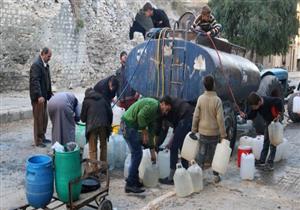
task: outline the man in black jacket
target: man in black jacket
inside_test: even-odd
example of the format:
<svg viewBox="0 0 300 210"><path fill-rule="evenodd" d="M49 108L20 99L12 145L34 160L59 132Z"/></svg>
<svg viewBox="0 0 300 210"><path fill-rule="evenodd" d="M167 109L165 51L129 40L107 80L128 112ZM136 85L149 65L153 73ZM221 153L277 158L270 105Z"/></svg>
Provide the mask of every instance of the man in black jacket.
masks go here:
<svg viewBox="0 0 300 210"><path fill-rule="evenodd" d="M52 54L51 50L45 46L42 50L39 56L32 65L30 69L30 96L33 109L34 127L34 142L36 146L41 147L45 147L45 143L51 143L51 141L45 139L45 135L47 128L48 119L47 108L47 100L49 100L53 94L52 92L49 66L48 62L50 61Z"/></svg>
<svg viewBox="0 0 300 210"><path fill-rule="evenodd" d="M136 15L132 25L130 28L129 37L131 41L134 37L134 33L137 32L142 33L144 38L145 38L147 31L154 27L153 24L151 17L147 17L144 12L142 8Z"/></svg>
<svg viewBox="0 0 300 210"><path fill-rule="evenodd" d="M165 10L157 9L153 8L151 4L148 2L143 6L143 10L145 14L145 16L150 17L151 17L153 24L155 28L162 28L166 27L170 28L170 24L169 19L167 15L164 11Z"/></svg>
<svg viewBox="0 0 300 210"><path fill-rule="evenodd" d="M115 96L117 92L119 86L119 82L116 76L114 75L107 77L101 80L94 86L94 90L99 93L110 103L112 102L112 100Z"/></svg>
<svg viewBox="0 0 300 210"><path fill-rule="evenodd" d="M253 92L248 96L248 103L251 107L251 109L246 115L244 112L240 112L240 117L247 119L254 119L258 112L262 116L265 122L264 141L263 150L262 148L260 159L259 161L256 161L256 167L264 169L270 171L274 170L273 164L276 153L276 146L270 144L268 129L268 127L272 121L276 121L279 120L283 112L283 105L282 101L279 97L275 97L259 96L257 93ZM270 154L266 163L267 156L269 151L270 147Z"/></svg>
<svg viewBox="0 0 300 210"><path fill-rule="evenodd" d="M183 145L184 140L189 131L191 131L194 108L194 107L185 101L181 99L177 98L172 98L171 108L172 108L165 118L165 120L169 122L174 129L173 136L171 140L167 146L170 150L170 173L168 177L158 180L163 184L173 185L173 177L175 173L176 167L178 160L178 150L181 150ZM182 158L181 161L183 166L186 168L188 167L188 161Z"/></svg>

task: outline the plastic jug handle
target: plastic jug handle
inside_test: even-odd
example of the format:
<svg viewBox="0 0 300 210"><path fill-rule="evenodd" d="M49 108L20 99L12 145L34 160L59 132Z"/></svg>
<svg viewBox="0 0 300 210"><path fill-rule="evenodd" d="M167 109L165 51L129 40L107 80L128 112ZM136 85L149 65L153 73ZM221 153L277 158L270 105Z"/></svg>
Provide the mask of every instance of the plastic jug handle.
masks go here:
<svg viewBox="0 0 300 210"><path fill-rule="evenodd" d="M194 160L192 160L190 161L191 165L197 164L196 163L196 161Z"/></svg>
<svg viewBox="0 0 300 210"><path fill-rule="evenodd" d="M26 171L26 176L28 180L34 180L36 174L37 173L29 170Z"/></svg>
<svg viewBox="0 0 300 210"><path fill-rule="evenodd" d="M189 135L189 136L191 139L196 141L197 139L198 141L198 138L195 133L192 133L192 131Z"/></svg>
<svg viewBox="0 0 300 210"><path fill-rule="evenodd" d="M177 163L176 166L176 168L182 168L182 164L181 163Z"/></svg>

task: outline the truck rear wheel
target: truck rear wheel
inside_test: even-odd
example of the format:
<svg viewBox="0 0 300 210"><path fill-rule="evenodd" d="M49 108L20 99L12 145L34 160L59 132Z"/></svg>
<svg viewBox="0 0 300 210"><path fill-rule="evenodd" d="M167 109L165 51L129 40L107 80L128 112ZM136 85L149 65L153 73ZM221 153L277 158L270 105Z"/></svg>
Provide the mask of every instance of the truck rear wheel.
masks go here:
<svg viewBox="0 0 300 210"><path fill-rule="evenodd" d="M300 96L300 93L294 93L292 94L291 94L288 100L287 111L288 109L288 114L291 120L296 123L296 122L300 122L300 115L296 113L295 113L292 111L293 107L293 100L295 96Z"/></svg>
<svg viewBox="0 0 300 210"><path fill-rule="evenodd" d="M271 75L266 75L266 76L262 78L260 84L259 88L257 92L259 95L263 96L280 97L283 101L283 93L282 86L280 82L275 76ZM256 118L253 121L254 126L256 130L257 134L264 134L264 121L262 117L258 114Z"/></svg>
<svg viewBox="0 0 300 210"><path fill-rule="evenodd" d="M234 111L233 106L231 102L223 102L224 115L225 127L227 135L227 138L230 142L230 146L232 150L232 154L235 146L237 130L237 122L236 115Z"/></svg>

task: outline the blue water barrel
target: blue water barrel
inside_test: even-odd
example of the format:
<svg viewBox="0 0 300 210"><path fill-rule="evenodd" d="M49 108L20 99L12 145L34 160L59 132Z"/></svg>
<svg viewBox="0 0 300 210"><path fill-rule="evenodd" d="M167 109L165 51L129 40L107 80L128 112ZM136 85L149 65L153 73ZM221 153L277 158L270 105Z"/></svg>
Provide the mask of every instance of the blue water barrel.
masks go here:
<svg viewBox="0 0 300 210"><path fill-rule="evenodd" d="M53 191L53 182L54 178L53 173L53 167L52 158L46 155L36 155L28 158L26 164L26 179L25 183L26 191L26 195L28 202L32 207L39 208L43 208L47 206L52 199Z"/></svg>

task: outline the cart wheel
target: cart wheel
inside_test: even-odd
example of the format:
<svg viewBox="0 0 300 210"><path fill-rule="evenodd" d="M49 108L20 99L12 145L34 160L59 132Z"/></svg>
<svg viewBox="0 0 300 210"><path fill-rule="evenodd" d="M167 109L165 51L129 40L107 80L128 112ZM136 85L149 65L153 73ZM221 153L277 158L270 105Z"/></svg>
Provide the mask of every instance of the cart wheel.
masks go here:
<svg viewBox="0 0 300 210"><path fill-rule="evenodd" d="M98 210L112 210L113 208L112 204L110 200L104 199L100 204L98 208Z"/></svg>

